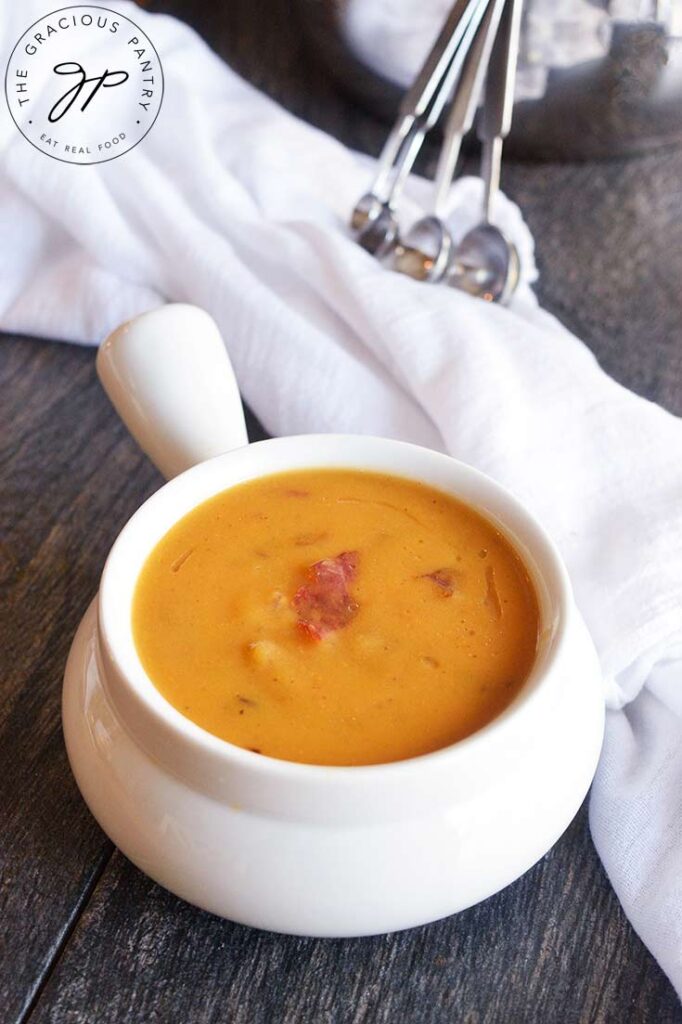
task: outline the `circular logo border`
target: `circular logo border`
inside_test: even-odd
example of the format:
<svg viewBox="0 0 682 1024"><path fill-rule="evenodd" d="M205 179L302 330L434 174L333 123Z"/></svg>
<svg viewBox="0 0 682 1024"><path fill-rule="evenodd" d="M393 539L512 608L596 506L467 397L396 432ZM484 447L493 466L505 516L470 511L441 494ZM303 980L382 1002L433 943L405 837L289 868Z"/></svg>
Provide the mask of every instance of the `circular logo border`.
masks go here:
<svg viewBox="0 0 682 1024"><path fill-rule="evenodd" d="M158 52L150 37L131 19L119 11L98 5L82 4L76 4L56 9L43 15L26 28L15 44L8 58L4 79L4 91L8 110L15 126L23 138L38 152L62 163L80 167L94 166L122 158L136 148L147 136L156 122L162 107L165 93L165 78L162 63ZM8 75L14 54L26 34L37 25L46 19L66 11L80 10L85 8L96 11L105 11L125 20L129 23L147 39L157 59L161 76L161 96L156 114L145 132L131 147L123 152L98 160L84 162L72 161L59 157L42 149L25 134L15 118L10 102L8 91Z"/></svg>

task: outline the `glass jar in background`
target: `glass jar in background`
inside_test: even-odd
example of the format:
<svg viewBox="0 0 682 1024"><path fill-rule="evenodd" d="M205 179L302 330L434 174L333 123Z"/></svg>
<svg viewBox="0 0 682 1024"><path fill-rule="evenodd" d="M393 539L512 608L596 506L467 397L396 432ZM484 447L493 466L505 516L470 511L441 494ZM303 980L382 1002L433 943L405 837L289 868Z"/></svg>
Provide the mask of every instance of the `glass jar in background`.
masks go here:
<svg viewBox="0 0 682 1024"><path fill-rule="evenodd" d="M682 0L525 0L513 126L506 151L519 157L543 159L589 159L640 151L682 139ZM452 0L297 0L305 29L335 75L366 106L387 119L394 117L401 92L416 74L451 7Z"/></svg>

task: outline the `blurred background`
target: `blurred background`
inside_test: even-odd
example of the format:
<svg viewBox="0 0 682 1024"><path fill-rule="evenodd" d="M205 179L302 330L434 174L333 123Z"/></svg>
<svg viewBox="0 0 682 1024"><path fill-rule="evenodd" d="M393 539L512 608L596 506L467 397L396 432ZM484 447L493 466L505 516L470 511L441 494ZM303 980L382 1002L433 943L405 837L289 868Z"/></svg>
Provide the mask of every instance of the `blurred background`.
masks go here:
<svg viewBox="0 0 682 1024"><path fill-rule="evenodd" d="M525 7L517 99L511 136L506 145L502 186L520 206L534 234L541 277L536 290L542 304L589 344L606 370L626 385L680 414L682 408L682 305L677 297L682 273L682 8L681 0L528 0ZM193 25L234 68L289 109L358 150L378 154L392 119L401 90L395 83L411 80L450 6L447 0L231 0L227 3L193 3L188 0L150 0L145 9L172 13ZM438 146L435 139L422 153L417 170L428 175L434 172ZM470 143L465 170L476 174L475 141Z"/></svg>

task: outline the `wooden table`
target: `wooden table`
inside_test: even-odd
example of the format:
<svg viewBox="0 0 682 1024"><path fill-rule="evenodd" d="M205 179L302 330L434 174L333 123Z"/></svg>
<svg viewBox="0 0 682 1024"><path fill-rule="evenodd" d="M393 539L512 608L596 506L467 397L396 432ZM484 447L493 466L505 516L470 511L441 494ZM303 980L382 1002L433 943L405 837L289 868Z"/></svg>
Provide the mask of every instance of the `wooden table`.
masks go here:
<svg viewBox="0 0 682 1024"><path fill-rule="evenodd" d="M283 937L242 928L193 909L149 881L115 850L89 815L72 780L64 751L59 714L61 676L70 640L93 593L107 550L127 518L161 480L127 435L97 385L92 351L31 339L5 337L0 346L1 568L4 593L0 723L0 816L2 821L0 907L0 1021L39 1024L140 1024L228 1022L232 1024L351 1024L531 1024L680 1022L682 1013L671 986L626 921L590 841L585 807L552 851L517 883L474 909L426 928L368 939L333 941ZM542 300L587 341L608 371L633 388L681 414L682 151L666 151L629 161L587 166L507 166L504 185L522 205L537 239ZM300 28L284 0L234 0L218 5L176 1L149 5L186 17L237 68L292 109L356 146L376 151L384 129L344 100L302 45Z"/></svg>

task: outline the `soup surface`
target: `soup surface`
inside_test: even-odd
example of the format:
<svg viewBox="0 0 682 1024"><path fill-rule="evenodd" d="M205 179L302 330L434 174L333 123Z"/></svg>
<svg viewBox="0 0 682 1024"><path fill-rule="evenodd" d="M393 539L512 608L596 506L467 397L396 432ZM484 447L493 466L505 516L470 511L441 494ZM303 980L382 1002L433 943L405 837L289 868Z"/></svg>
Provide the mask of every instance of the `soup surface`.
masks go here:
<svg viewBox="0 0 682 1024"><path fill-rule="evenodd" d="M518 692L534 663L540 618L535 593L522 562L509 542L477 512L439 491L402 478L352 470L304 470L269 476L231 488L203 503L172 527L149 555L137 584L133 607L134 640L144 668L165 699L205 730L249 750L290 761L334 765L357 765L396 761L433 751L471 734L499 714Z"/></svg>

